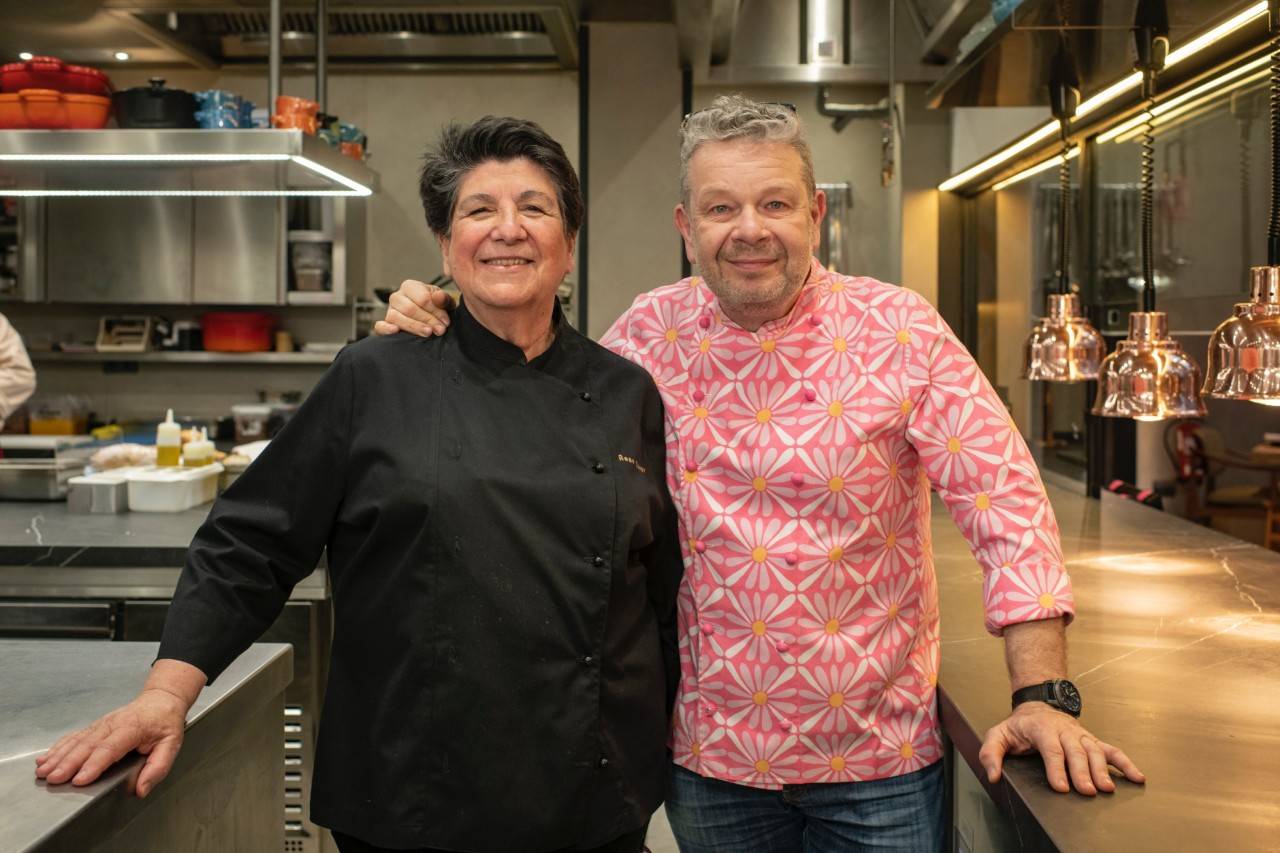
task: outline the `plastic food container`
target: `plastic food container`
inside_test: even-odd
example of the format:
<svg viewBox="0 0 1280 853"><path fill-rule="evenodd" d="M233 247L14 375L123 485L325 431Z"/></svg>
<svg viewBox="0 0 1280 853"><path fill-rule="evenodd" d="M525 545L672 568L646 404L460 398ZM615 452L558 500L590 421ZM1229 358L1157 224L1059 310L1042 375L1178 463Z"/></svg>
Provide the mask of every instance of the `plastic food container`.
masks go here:
<svg viewBox="0 0 1280 853"><path fill-rule="evenodd" d="M99 129L106 125L111 113L111 100L105 97L80 94L66 94L46 89L25 89L15 94L0 94L0 129Z"/></svg>
<svg viewBox="0 0 1280 853"><path fill-rule="evenodd" d="M263 352L272 350L277 319L274 315L262 312L216 312L202 315L202 335L205 350L223 352Z"/></svg>
<svg viewBox="0 0 1280 853"><path fill-rule="evenodd" d="M68 64L55 57L38 56L26 61L10 63L0 66L0 92L13 93L26 89L48 89L65 93L109 96L112 90L111 81L105 73L93 68Z"/></svg>
<svg viewBox="0 0 1280 853"><path fill-rule="evenodd" d="M218 462L193 468L144 468L128 474L128 498L129 510L137 512L180 512L212 501L216 497L219 478L225 469Z"/></svg>
<svg viewBox="0 0 1280 853"><path fill-rule="evenodd" d="M70 479L67 500L68 511L75 513L100 514L114 514L128 511L128 475L146 469L134 468L119 468L87 475L76 476Z"/></svg>

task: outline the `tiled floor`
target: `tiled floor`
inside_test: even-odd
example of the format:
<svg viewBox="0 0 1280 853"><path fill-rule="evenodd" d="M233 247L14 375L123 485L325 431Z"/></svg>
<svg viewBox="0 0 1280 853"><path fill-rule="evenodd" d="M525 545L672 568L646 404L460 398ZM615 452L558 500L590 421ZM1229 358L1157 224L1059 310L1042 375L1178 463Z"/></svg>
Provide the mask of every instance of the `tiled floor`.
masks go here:
<svg viewBox="0 0 1280 853"><path fill-rule="evenodd" d="M646 844L652 853L678 853L678 849L667 820L664 808L660 808L653 816L646 839Z"/></svg>

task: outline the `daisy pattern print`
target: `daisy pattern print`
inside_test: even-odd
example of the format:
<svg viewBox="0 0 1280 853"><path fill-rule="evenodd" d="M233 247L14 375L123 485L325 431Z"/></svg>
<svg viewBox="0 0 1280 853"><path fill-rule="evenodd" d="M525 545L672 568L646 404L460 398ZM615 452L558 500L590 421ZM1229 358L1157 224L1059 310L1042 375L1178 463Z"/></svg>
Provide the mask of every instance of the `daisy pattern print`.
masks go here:
<svg viewBox="0 0 1280 853"><path fill-rule="evenodd" d="M986 627L997 636L1011 623L1073 616L1073 599L1059 544L1057 525L1025 443L975 362L930 305L913 292L868 278L837 275L814 263L791 312L750 332L725 317L711 289L697 276L641 295L601 341L655 376L667 411L668 479L680 516L685 573L679 596L681 681L671 738L676 764L705 776L770 790L791 784L879 779L913 772L941 758L937 702L939 618L929 534L931 491L936 491L969 543L982 570Z"/></svg>

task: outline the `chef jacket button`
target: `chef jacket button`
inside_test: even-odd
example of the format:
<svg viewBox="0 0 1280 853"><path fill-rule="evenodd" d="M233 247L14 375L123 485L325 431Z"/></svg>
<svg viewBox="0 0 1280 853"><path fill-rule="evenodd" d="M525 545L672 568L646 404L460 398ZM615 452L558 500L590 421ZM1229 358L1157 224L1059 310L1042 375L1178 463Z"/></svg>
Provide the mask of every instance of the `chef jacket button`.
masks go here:
<svg viewBox="0 0 1280 853"><path fill-rule="evenodd" d="M701 328L706 329L710 327L711 323L711 318L705 314L698 319L698 324Z"/></svg>
<svg viewBox="0 0 1280 853"><path fill-rule="evenodd" d="M599 761L599 766L602 768L606 768L609 763L608 759L602 757Z"/></svg>
<svg viewBox="0 0 1280 853"><path fill-rule="evenodd" d="M692 393L692 399L696 402L702 402L705 397L705 393L700 389L695 389Z"/></svg>
<svg viewBox="0 0 1280 853"><path fill-rule="evenodd" d="M795 566L798 562L798 555L793 552L786 555L785 561L788 565Z"/></svg>
<svg viewBox="0 0 1280 853"><path fill-rule="evenodd" d="M708 620L703 620L700 624L702 631L709 634L715 634L716 629L713 623Z"/></svg>
<svg viewBox="0 0 1280 853"><path fill-rule="evenodd" d="M821 317L817 314L811 314L808 319L809 324L812 326L819 326L822 322Z"/></svg>
<svg viewBox="0 0 1280 853"><path fill-rule="evenodd" d="M716 708L714 704L708 701L703 701L701 709L703 716L712 716L716 713Z"/></svg>
<svg viewBox="0 0 1280 853"><path fill-rule="evenodd" d="M606 562L602 556L596 555L592 559L592 563L595 567L599 568L605 566Z"/></svg>
<svg viewBox="0 0 1280 853"><path fill-rule="evenodd" d="M706 546L705 542L701 540L696 540L694 547L695 551L700 554L706 552Z"/></svg>
<svg viewBox="0 0 1280 853"><path fill-rule="evenodd" d="M779 640L775 645L778 652L782 653L786 653L789 648L789 643Z"/></svg>
<svg viewBox="0 0 1280 853"><path fill-rule="evenodd" d="M789 720L785 719L780 722L781 728L786 731L792 731L795 727L793 722Z"/></svg>
<svg viewBox="0 0 1280 853"><path fill-rule="evenodd" d="M804 391L804 397L806 401L811 402L816 401L816 392L811 388L806 388Z"/></svg>
<svg viewBox="0 0 1280 853"><path fill-rule="evenodd" d="M604 464L596 460L591 466L593 471L598 474L601 474L605 472L606 468Z"/></svg>
<svg viewBox="0 0 1280 853"><path fill-rule="evenodd" d="M803 474L797 472L792 474L790 479L793 486L798 487L802 486L804 483L804 478Z"/></svg>
<svg viewBox="0 0 1280 853"><path fill-rule="evenodd" d="M592 394L588 391L582 391L579 396L585 402L590 402L592 399Z"/></svg>

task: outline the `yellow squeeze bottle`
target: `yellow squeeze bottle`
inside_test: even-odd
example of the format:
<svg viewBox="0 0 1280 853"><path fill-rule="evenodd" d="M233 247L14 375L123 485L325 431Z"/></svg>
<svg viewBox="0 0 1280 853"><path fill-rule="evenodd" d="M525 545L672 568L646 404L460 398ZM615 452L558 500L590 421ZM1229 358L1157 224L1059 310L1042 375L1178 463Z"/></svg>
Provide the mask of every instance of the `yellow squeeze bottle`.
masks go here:
<svg viewBox="0 0 1280 853"><path fill-rule="evenodd" d="M168 409L166 420L158 425L156 442L157 454L157 466L166 467L179 465L181 458L181 430L179 424L174 421L172 409Z"/></svg>

